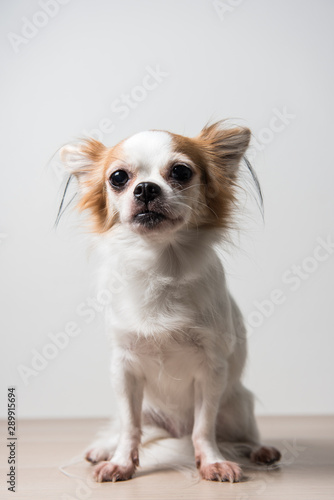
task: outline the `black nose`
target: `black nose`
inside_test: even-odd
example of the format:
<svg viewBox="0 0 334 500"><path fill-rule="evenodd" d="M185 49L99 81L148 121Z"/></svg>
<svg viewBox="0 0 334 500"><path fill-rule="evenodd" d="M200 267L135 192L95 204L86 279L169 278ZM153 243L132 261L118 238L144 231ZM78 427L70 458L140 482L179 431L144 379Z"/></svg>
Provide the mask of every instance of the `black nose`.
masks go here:
<svg viewBox="0 0 334 500"><path fill-rule="evenodd" d="M137 185L134 190L134 195L136 199L145 203L146 204L150 201L154 200L157 197L161 194L161 189L157 184L150 182L142 182Z"/></svg>

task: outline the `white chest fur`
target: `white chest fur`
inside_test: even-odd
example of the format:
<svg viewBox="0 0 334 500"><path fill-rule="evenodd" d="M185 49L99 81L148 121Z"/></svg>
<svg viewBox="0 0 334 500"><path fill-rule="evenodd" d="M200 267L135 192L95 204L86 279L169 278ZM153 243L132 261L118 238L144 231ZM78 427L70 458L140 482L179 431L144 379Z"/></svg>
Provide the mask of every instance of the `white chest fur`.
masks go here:
<svg viewBox="0 0 334 500"><path fill-rule="evenodd" d="M103 248L101 274L101 287L110 289L117 273L120 278L120 285L112 295L112 300L107 312L107 323L108 333L117 338L131 334L141 337L159 337L172 335L174 339L177 332L184 333L187 338L190 329L195 330L208 329L223 330L229 320L229 298L226 288L223 268L214 250L204 238L200 239L197 235L167 245L159 242L151 242L127 233L115 235L111 243L107 242Z"/></svg>

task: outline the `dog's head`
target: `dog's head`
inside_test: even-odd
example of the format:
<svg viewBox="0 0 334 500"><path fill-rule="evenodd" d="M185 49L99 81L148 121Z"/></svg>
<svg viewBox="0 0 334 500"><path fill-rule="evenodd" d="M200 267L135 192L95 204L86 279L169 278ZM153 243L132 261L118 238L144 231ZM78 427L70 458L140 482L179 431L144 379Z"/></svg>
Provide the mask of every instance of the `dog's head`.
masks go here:
<svg viewBox="0 0 334 500"><path fill-rule="evenodd" d="M114 147L108 148L98 141L90 139L73 146L67 146L62 149L61 156L71 175L76 176L79 184L79 210L88 210L92 218L94 230L98 232L108 231L117 225L125 224L135 232L146 234L158 233L162 235L177 231L183 228L229 228L235 197L235 190L238 166L249 144L250 132L247 128L237 127L228 128L222 123L217 123L203 129L197 137L189 138L163 131L152 131L142 132L122 141Z"/></svg>

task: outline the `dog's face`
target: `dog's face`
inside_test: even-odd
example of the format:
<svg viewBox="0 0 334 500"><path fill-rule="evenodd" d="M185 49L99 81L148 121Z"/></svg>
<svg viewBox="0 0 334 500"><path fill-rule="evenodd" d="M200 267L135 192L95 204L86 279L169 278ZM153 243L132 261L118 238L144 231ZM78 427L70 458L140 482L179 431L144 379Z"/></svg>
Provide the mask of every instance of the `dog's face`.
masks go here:
<svg viewBox="0 0 334 500"><path fill-rule="evenodd" d="M88 140L76 146L63 147L62 156L70 171L78 178L80 194L79 209L89 211L94 221L94 229L99 232L111 230L115 225L124 224L136 233L166 235L186 227L228 227L234 200L235 183L238 165L248 146L250 135L249 130L244 128L222 128L220 124L216 124L202 130L201 134L195 138L189 138L163 131L149 131L139 133L123 141L111 148L107 148L98 141Z"/></svg>
<svg viewBox="0 0 334 500"><path fill-rule="evenodd" d="M117 159L111 162L106 172L106 178L110 202L118 213L120 222L127 225L136 232L161 232L174 231L194 219L194 212L201 197L201 173L196 165L190 157L173 147L173 138L169 133L160 131L150 131L137 134L126 140L118 146Z"/></svg>

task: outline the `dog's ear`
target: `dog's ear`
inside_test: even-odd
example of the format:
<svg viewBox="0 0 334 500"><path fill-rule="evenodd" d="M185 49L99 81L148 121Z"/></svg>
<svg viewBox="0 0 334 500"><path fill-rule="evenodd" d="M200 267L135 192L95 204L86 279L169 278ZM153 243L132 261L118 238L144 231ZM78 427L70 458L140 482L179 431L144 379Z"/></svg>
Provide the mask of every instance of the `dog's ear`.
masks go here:
<svg viewBox="0 0 334 500"><path fill-rule="evenodd" d="M60 158L69 174L76 176L79 182L83 180L89 174L93 173L94 169L104 161L106 155L107 149L102 143L94 139L87 139L77 143L64 146L60 151Z"/></svg>
<svg viewBox="0 0 334 500"><path fill-rule="evenodd" d="M111 228L117 220L117 215L108 202L105 181L105 170L108 159L108 148L98 141L93 139L88 139L75 144L68 145L62 148L60 152L60 156L69 175L61 204L59 210L56 223L58 222L63 212L62 209L67 188L70 181L73 176L77 179L78 183L77 200L77 208L80 212L85 211L89 212L93 231L101 233Z"/></svg>
<svg viewBox="0 0 334 500"><path fill-rule="evenodd" d="M205 202L209 210L205 218L205 225L212 227L229 228L233 227L233 212L235 207L236 195L237 177L239 164L246 151L249 144L251 134L249 129L241 127L228 127L226 122L220 122L205 127L195 139L197 143L204 155L205 160L204 167Z"/></svg>
<svg viewBox="0 0 334 500"><path fill-rule="evenodd" d="M202 130L197 139L200 141L210 161L215 167L223 170L224 174L234 179L238 169L239 164L249 145L251 134L250 129L243 127L236 127L228 128L224 122L217 122L217 123L207 126Z"/></svg>

